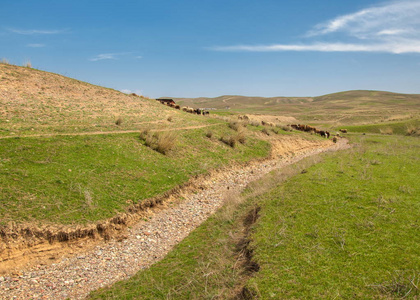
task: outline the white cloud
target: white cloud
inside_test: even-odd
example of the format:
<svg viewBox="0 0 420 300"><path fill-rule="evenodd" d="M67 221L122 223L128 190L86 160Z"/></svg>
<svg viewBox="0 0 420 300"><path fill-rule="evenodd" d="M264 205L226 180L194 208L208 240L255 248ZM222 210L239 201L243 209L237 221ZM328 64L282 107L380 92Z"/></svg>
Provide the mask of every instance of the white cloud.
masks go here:
<svg viewBox="0 0 420 300"><path fill-rule="evenodd" d="M120 55L117 53L106 53L104 54L99 54L93 58L89 59L91 61L95 61L104 60L115 59L113 60L117 59L116 56Z"/></svg>
<svg viewBox="0 0 420 300"><path fill-rule="evenodd" d="M26 47L37 48L45 47L45 44L27 44Z"/></svg>
<svg viewBox="0 0 420 300"><path fill-rule="evenodd" d="M362 38L370 37L384 31L404 33L412 30L408 29L419 29L420 21L420 1L396 1L390 2L383 5L365 9L352 14L341 16L321 24L316 25L313 29L308 32L308 36L316 36L339 32L343 32L351 36Z"/></svg>
<svg viewBox="0 0 420 300"><path fill-rule="evenodd" d="M25 35L41 35L58 34L63 33L67 30L41 30L35 29L25 30L12 28L8 28L8 30L14 33Z"/></svg>
<svg viewBox="0 0 420 300"><path fill-rule="evenodd" d="M121 52L117 53L107 53L99 54L94 57L89 59L91 61L110 60L116 60L120 58L118 57L125 56L129 56L134 53L132 52ZM143 58L140 56L135 56L134 58L138 59Z"/></svg>
<svg viewBox="0 0 420 300"><path fill-rule="evenodd" d="M406 53L420 53L420 41L407 41L409 42L403 43L371 44L334 43L319 43L300 45L284 45L280 44L272 45L258 45L254 46L244 45L221 47L213 47L212 50L221 51L232 51L255 52L268 52L291 51L307 51L330 52L383 52L399 54Z"/></svg>
<svg viewBox="0 0 420 300"><path fill-rule="evenodd" d="M317 25L312 29L308 31L305 37L314 40L310 43L294 44L254 45L243 45L216 47L209 48L216 51L246 51L259 52L282 51L310 51L333 52L382 52L399 54L406 53L420 53L420 1L406 1L391 1L381 5L364 9L354 13L338 17L323 23ZM335 40L334 42L328 42L322 41L323 37Z"/></svg>

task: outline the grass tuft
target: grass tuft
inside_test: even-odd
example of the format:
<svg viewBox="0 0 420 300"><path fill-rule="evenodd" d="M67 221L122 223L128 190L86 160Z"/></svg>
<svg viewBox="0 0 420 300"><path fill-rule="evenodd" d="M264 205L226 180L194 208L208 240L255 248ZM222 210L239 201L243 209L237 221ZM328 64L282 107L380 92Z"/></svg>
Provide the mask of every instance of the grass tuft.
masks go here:
<svg viewBox="0 0 420 300"><path fill-rule="evenodd" d="M263 133L269 136L270 134L269 130L267 128L263 128L262 130L262 134Z"/></svg>
<svg viewBox="0 0 420 300"><path fill-rule="evenodd" d="M393 133L393 129L390 127L386 127L384 128L380 128L380 133L383 134L388 135L392 135Z"/></svg>
<svg viewBox="0 0 420 300"><path fill-rule="evenodd" d="M228 123L229 128L234 129L232 130L238 131L243 127L245 126L243 125L247 126L245 124L240 122L235 122L237 121L233 122L232 121Z"/></svg>
<svg viewBox="0 0 420 300"><path fill-rule="evenodd" d="M120 117L116 120L115 124L118 126L119 126L123 123L121 122L123 121L121 117Z"/></svg>
<svg viewBox="0 0 420 300"><path fill-rule="evenodd" d="M140 137L144 141L146 146L162 154L166 155L171 150L175 147L177 139L177 135L173 132L156 132L152 134L149 129L146 129L141 132Z"/></svg>
<svg viewBox="0 0 420 300"><path fill-rule="evenodd" d="M24 62L23 66L28 68L32 68L32 65L30 61L29 60L25 62Z"/></svg>
<svg viewBox="0 0 420 300"><path fill-rule="evenodd" d="M233 148L235 148L238 142L238 139L234 136L222 136L220 139L222 142L229 146Z"/></svg>

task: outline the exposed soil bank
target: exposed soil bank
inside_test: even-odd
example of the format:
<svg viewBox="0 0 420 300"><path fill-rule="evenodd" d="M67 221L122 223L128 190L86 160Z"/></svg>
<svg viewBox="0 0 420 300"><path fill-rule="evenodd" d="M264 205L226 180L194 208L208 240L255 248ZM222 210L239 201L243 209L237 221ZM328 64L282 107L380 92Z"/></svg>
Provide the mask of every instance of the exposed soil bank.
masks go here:
<svg viewBox="0 0 420 300"><path fill-rule="evenodd" d="M273 147L273 158L262 162L254 162L247 165L216 172L204 178L196 178L185 186L169 193L165 196L131 207L129 211L107 221L82 228L62 228L58 231L42 232L45 228L26 230L17 227L8 232L4 232L3 244L7 247L2 253L7 253L0 264L1 271L9 264L9 271L14 263L19 270L19 257L23 262L30 261L33 267L14 275L0 276L0 298L11 298L15 296L22 299L30 298L37 299L80 299L86 296L90 291L128 277L162 259L171 249L219 208L223 203L223 196L227 189L241 191L249 183L258 179L270 171L298 161L305 157L325 151L343 149L348 145L343 138L336 145L329 141L313 142L293 137L286 137L277 141L277 146ZM60 258L64 253L68 256L49 264L44 263L51 258ZM105 243L100 241L104 239L111 239Z"/></svg>

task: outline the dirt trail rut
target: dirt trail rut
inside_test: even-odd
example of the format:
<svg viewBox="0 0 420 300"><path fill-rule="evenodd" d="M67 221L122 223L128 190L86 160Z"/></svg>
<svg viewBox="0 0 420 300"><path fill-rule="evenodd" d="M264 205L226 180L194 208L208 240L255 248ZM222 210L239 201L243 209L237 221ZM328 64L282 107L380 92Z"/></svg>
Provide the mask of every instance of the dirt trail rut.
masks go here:
<svg viewBox="0 0 420 300"><path fill-rule="evenodd" d="M243 167L217 173L201 182L198 190L181 192L182 201L167 202L166 208L161 208L150 212L150 218L137 224L129 229L125 239L119 241L113 240L101 244L86 253L76 255L70 258L64 258L59 262L48 265L39 265L16 276L0 276L0 299L84 299L91 291L129 277L162 259L171 249L219 208L223 204L224 194L228 191L240 192L251 182L256 180L271 171L296 162L308 156L328 151L335 151L349 147L346 139L341 139L335 144L328 144L310 143L292 146L277 145L274 159L261 162L256 162Z"/></svg>

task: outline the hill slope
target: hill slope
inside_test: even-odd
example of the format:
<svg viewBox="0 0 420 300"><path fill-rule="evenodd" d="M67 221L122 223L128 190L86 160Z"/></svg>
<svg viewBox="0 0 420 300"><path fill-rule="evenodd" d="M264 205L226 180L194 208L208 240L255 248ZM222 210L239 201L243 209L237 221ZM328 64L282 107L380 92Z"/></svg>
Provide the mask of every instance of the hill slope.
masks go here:
<svg viewBox="0 0 420 300"><path fill-rule="evenodd" d="M33 135L45 133L64 133L133 130L141 129L144 122L152 122L156 128L158 123L167 123L168 117L173 116L171 127L186 124L190 126L206 124L206 120L197 116L188 115L160 104L155 101L134 95L128 95L118 91L94 85L59 75L38 70L0 63L0 136ZM121 126L116 126L116 121L121 118Z"/></svg>
<svg viewBox="0 0 420 300"><path fill-rule="evenodd" d="M273 97L269 98L259 97L231 96L222 96L215 98L196 98L192 99L182 98L177 99L178 102L185 105L213 108L218 110L235 112L240 113L253 113L268 114L294 117L302 122L309 122L312 124L330 124L334 125L347 124L362 124L376 122L416 118L420 115L420 94L402 94L378 91L364 91L349 91L337 93L316 97Z"/></svg>

